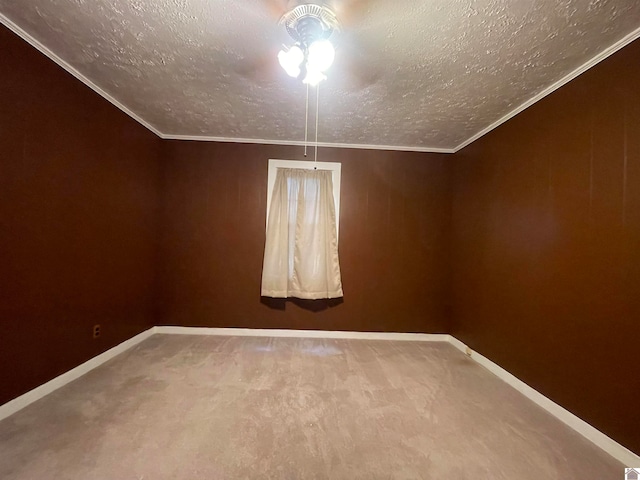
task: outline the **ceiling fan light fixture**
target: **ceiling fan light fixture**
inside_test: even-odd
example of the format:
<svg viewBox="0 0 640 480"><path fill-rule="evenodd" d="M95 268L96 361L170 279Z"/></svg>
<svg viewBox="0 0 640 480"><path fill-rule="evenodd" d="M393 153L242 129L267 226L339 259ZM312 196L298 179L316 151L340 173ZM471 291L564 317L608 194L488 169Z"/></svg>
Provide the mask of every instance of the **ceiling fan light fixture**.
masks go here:
<svg viewBox="0 0 640 480"><path fill-rule="evenodd" d="M313 70L320 72L324 72L330 68L335 58L335 49L329 40L317 40L310 45L308 49L308 61L307 68Z"/></svg>
<svg viewBox="0 0 640 480"><path fill-rule="evenodd" d="M281 50L278 54L278 59L280 64L287 74L293 77L297 77L301 74L300 66L304 60L304 54L302 50L299 46L295 45L287 50Z"/></svg>
<svg viewBox="0 0 640 480"><path fill-rule="evenodd" d="M335 57L335 50L329 39L334 31L340 27L334 12L328 7L319 2L316 3L312 2L300 4L287 12L281 17L279 23L285 26L288 33L295 43L288 51L284 50L279 53L278 58L281 65L290 76L297 77L301 74L301 66L304 62L306 71L303 82L309 85L316 86L327 77L323 74L331 67ZM295 53L290 53L295 49Z"/></svg>

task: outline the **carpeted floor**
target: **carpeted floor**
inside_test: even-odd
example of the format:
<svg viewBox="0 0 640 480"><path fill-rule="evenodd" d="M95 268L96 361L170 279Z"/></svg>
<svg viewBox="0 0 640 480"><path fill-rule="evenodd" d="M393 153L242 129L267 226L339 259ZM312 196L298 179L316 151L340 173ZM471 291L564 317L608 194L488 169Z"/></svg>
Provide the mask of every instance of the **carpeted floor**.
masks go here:
<svg viewBox="0 0 640 480"><path fill-rule="evenodd" d="M440 343L241 337L157 335L0 423L0 479L101 479L369 479L616 480L623 477L624 467L448 344Z"/></svg>

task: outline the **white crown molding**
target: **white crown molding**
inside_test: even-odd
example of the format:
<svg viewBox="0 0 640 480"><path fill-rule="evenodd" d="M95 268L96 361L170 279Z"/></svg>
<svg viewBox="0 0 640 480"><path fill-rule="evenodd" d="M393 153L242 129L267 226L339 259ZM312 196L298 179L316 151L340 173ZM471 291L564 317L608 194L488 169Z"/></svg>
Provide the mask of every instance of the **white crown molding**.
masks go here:
<svg viewBox="0 0 640 480"><path fill-rule="evenodd" d="M575 415L537 391L495 363L478 353L472 350L453 336L449 336L449 341L452 345L477 363L485 368L532 401L604 451L625 465L640 465L640 456L629 450Z"/></svg>
<svg viewBox="0 0 640 480"><path fill-rule="evenodd" d="M162 134L160 138L168 140L204 141L211 142L234 143L267 144L270 145L295 146L305 146L305 141L260 139L252 138L236 138L226 137L204 136L178 135ZM318 142L318 147L325 148L339 148L369 150L402 151L425 153L441 153L450 154L455 153L454 149L433 147L403 146L379 145ZM306 143L311 147L315 146L315 142Z"/></svg>
<svg viewBox="0 0 640 480"><path fill-rule="evenodd" d="M116 107L158 136L162 138L161 132L156 128L105 91L71 65L61 58L40 42L8 18L4 14L0 13L0 22L10 30L54 62Z"/></svg>
<svg viewBox="0 0 640 480"><path fill-rule="evenodd" d="M210 136L176 135L162 133L160 130L124 105L84 75L7 17L0 12L0 23L17 35L109 102L155 134L163 140L181 140L235 143L264 144L290 146L304 146L305 142L301 141L277 140L249 138L237 138ZM355 149L375 150L404 151L428 153L454 153L453 149L447 148L380 145L351 144L319 142L318 147L348 148Z"/></svg>
<svg viewBox="0 0 640 480"><path fill-rule="evenodd" d="M605 59L612 55L632 42L640 37L640 27L627 35L612 45L605 49L583 64L565 76L502 117L477 133L473 135L451 150L455 153L462 149L509 120L529 107L555 91Z"/></svg>
<svg viewBox="0 0 640 480"><path fill-rule="evenodd" d="M370 150L403 151L426 153L433 153L454 154L504 123L540 100L569 82L595 65L613 54L640 37L640 27L598 54L553 84L520 105L499 119L462 142L453 148L359 144L319 142L318 146L324 148L340 148ZM277 145L290 146L304 146L305 142L290 140L279 140L189 135L177 135L164 133L127 107L105 91L0 12L0 22L24 40L115 106L164 140L180 140Z"/></svg>
<svg viewBox="0 0 640 480"><path fill-rule="evenodd" d="M0 406L0 420L4 419L67 384L75 380L104 363L138 344L150 337L153 333L153 327L104 352L96 356L76 367L66 372L14 399Z"/></svg>

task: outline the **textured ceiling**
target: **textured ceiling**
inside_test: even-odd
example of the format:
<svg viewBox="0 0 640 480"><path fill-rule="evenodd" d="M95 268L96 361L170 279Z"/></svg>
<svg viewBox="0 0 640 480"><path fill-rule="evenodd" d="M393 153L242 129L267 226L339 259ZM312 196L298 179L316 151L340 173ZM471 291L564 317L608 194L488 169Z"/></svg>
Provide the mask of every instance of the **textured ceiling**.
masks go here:
<svg viewBox="0 0 640 480"><path fill-rule="evenodd" d="M636 0L336 0L335 7L346 28L333 36L338 58L320 88L319 141L323 143L406 148L420 150L455 150L617 42L636 37L640 23L640 1ZM242 140L257 139L286 144L304 139L304 86L281 71L275 55L288 37L268 6L275 1L259 0L0 0L2 21L58 60L163 137L210 137Z"/></svg>

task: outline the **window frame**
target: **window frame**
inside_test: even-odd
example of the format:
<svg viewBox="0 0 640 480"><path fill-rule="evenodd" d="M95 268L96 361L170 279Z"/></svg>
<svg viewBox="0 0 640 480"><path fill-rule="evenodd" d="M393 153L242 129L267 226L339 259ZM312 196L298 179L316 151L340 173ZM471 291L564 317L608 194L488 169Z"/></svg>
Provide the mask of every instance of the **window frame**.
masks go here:
<svg viewBox="0 0 640 480"><path fill-rule="evenodd" d="M339 239L340 201L341 175L341 163L337 162L322 162L294 160L273 159L269 159L268 168L267 191L267 202L265 228L267 228L270 209L272 193L276 178L277 168L294 168L312 170L316 169L332 171L333 194L336 218L336 234Z"/></svg>

